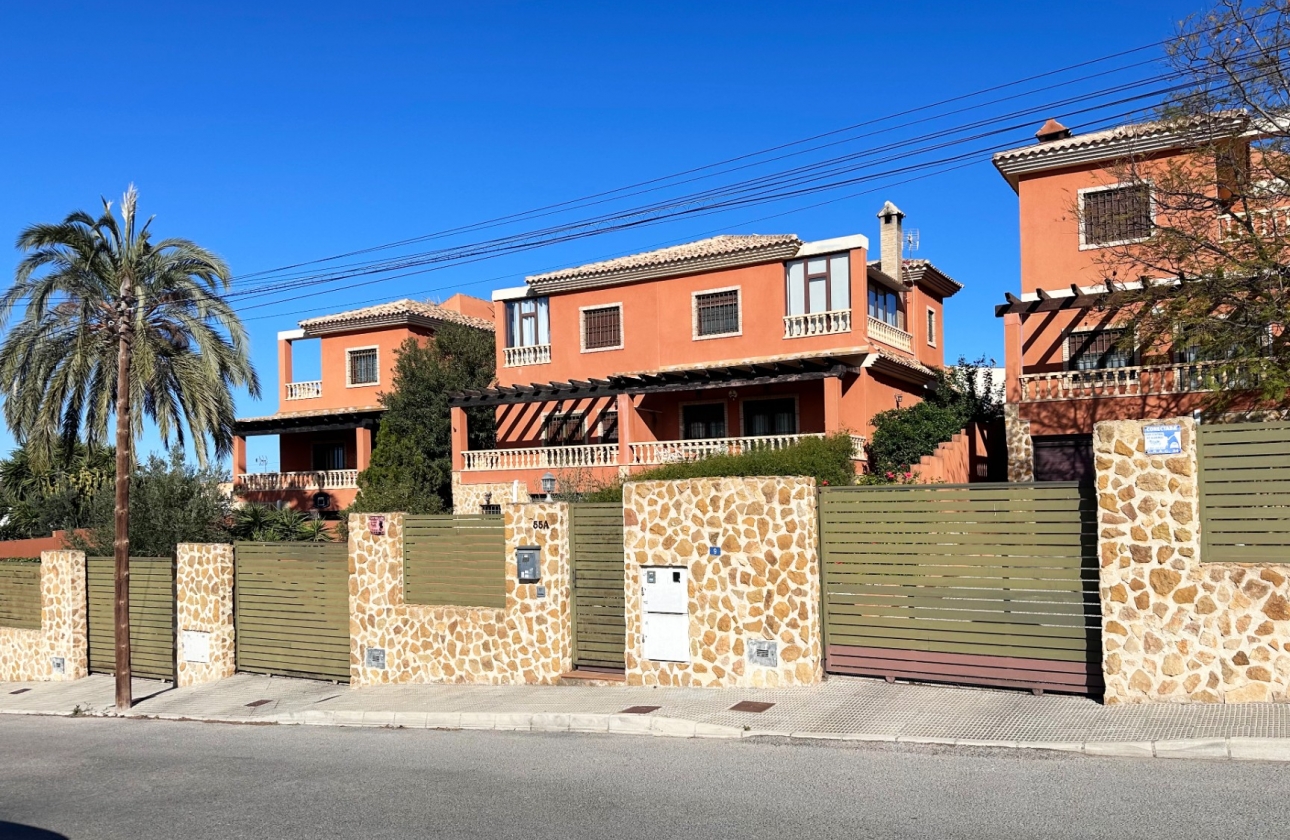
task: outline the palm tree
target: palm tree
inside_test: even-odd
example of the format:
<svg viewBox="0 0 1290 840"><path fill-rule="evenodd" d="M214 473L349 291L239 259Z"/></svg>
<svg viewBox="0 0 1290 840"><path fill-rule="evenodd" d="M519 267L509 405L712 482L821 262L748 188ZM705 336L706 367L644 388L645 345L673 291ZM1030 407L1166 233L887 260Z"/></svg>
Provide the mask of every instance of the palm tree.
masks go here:
<svg viewBox="0 0 1290 840"><path fill-rule="evenodd" d="M58 223L32 225L20 233L16 245L23 254L12 286L0 299L0 327L19 313L0 346L0 387L5 395L4 416L15 437L34 454L50 453L79 439L95 445L106 442L110 420L115 419L115 541L116 702L119 710L131 706L129 623L129 487L135 439L141 434L145 416L154 422L167 445L192 440L200 464L209 463L208 437L218 458L230 452L234 417L231 388L244 385L256 397L260 387L248 354L248 341L241 323L222 295L230 286L229 268L218 256L186 239L151 240L150 220L138 225L137 192L132 185L122 198L119 221L107 200L98 219L80 210Z"/></svg>

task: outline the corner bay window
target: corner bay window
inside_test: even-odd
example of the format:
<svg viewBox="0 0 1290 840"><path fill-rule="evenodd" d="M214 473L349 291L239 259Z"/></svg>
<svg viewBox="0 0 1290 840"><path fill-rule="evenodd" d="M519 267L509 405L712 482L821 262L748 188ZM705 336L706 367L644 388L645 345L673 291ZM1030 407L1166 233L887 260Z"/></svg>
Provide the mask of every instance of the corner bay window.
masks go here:
<svg viewBox="0 0 1290 840"><path fill-rule="evenodd" d="M740 332L739 290L733 289L713 292L694 294L695 335L699 337L732 334Z"/></svg>
<svg viewBox="0 0 1290 840"><path fill-rule="evenodd" d="M883 286L874 284L871 280L868 291L868 316L901 330L905 330L905 314L903 310L899 294Z"/></svg>
<svg viewBox="0 0 1290 840"><path fill-rule="evenodd" d="M1080 193L1081 221L1081 241L1084 246L1103 246L1141 240L1151 236L1152 218L1150 187L1146 184L1135 185L1090 190Z"/></svg>
<svg viewBox="0 0 1290 840"><path fill-rule="evenodd" d="M507 347L527 347L550 344L548 298L537 298L506 302L506 316L507 330L506 335Z"/></svg>
<svg viewBox="0 0 1290 840"><path fill-rule="evenodd" d="M845 310L850 310L849 254L842 254L796 261L787 263L786 314L791 316Z"/></svg>

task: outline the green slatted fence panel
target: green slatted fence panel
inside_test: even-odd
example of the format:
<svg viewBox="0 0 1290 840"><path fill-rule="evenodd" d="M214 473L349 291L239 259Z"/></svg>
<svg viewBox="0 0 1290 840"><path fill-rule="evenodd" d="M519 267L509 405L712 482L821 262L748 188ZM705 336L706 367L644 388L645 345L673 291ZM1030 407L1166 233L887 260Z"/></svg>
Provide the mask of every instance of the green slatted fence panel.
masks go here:
<svg viewBox="0 0 1290 840"><path fill-rule="evenodd" d="M405 602L412 604L504 608L506 595L504 534L502 516L409 515L404 519L405 559L404 570Z"/></svg>
<svg viewBox="0 0 1290 840"><path fill-rule="evenodd" d="M134 676L173 681L175 677L175 563L171 557L130 557L130 614L131 670ZM115 608L114 557L88 557L86 562L89 634L89 667L92 672L115 673Z"/></svg>
<svg viewBox="0 0 1290 840"><path fill-rule="evenodd" d="M1100 635L1095 504L1090 490L1073 483L910 485L883 487L823 488L820 493L821 550L827 667L840 673L877 673L975 683L1090 690L1100 682Z"/></svg>
<svg viewBox="0 0 1290 840"><path fill-rule="evenodd" d="M0 627L40 630L41 625L40 560L18 560L0 559Z"/></svg>
<svg viewBox="0 0 1290 840"><path fill-rule="evenodd" d="M576 668L620 670L624 668L625 630L625 569L623 549L623 509L621 503L571 505L571 543L573 582L573 660Z"/></svg>
<svg viewBox="0 0 1290 840"><path fill-rule="evenodd" d="M341 543L271 543L239 542L235 547L235 612L237 669L242 671L348 682L350 676L349 593L348 546Z"/></svg>
<svg viewBox="0 0 1290 840"><path fill-rule="evenodd" d="M1290 562L1290 422L1201 425L1198 431L1199 482L1201 511L1202 560L1209 562Z"/></svg>

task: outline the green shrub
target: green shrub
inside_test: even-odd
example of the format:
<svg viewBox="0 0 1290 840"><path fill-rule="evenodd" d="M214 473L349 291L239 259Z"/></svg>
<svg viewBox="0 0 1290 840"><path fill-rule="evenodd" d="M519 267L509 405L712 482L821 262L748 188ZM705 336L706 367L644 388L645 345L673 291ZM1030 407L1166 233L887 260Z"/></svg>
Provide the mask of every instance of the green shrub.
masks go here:
<svg viewBox="0 0 1290 840"><path fill-rule="evenodd" d="M632 482L717 477L805 476L815 477L817 484L839 486L853 484L856 478L852 458L852 442L848 433L841 433L821 438L807 438L793 445L779 449L759 448L737 455L723 455L659 466L632 475L627 479ZM589 502L618 502L622 500L623 482L619 480L604 486L560 494L567 500Z"/></svg>

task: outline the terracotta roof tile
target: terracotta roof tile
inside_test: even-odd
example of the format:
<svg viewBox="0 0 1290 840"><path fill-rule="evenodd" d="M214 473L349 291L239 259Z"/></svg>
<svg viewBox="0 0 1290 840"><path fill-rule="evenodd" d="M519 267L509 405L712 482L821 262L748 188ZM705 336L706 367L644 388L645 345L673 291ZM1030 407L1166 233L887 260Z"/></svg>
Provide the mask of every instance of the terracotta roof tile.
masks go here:
<svg viewBox="0 0 1290 840"><path fill-rule="evenodd" d="M306 331L323 329L332 330L349 325L361 326L365 323L412 317L425 320L459 324L483 330L492 331L496 328L494 322L468 315L427 302L405 299L397 301L300 321L300 327Z"/></svg>
<svg viewBox="0 0 1290 840"><path fill-rule="evenodd" d="M689 243L527 277L526 282L530 284L542 284L610 276L641 270L660 269L672 266L683 267L689 263L720 257L731 257L739 255L754 255L758 252L789 246L800 247L802 241L794 234L752 235L721 235Z"/></svg>

